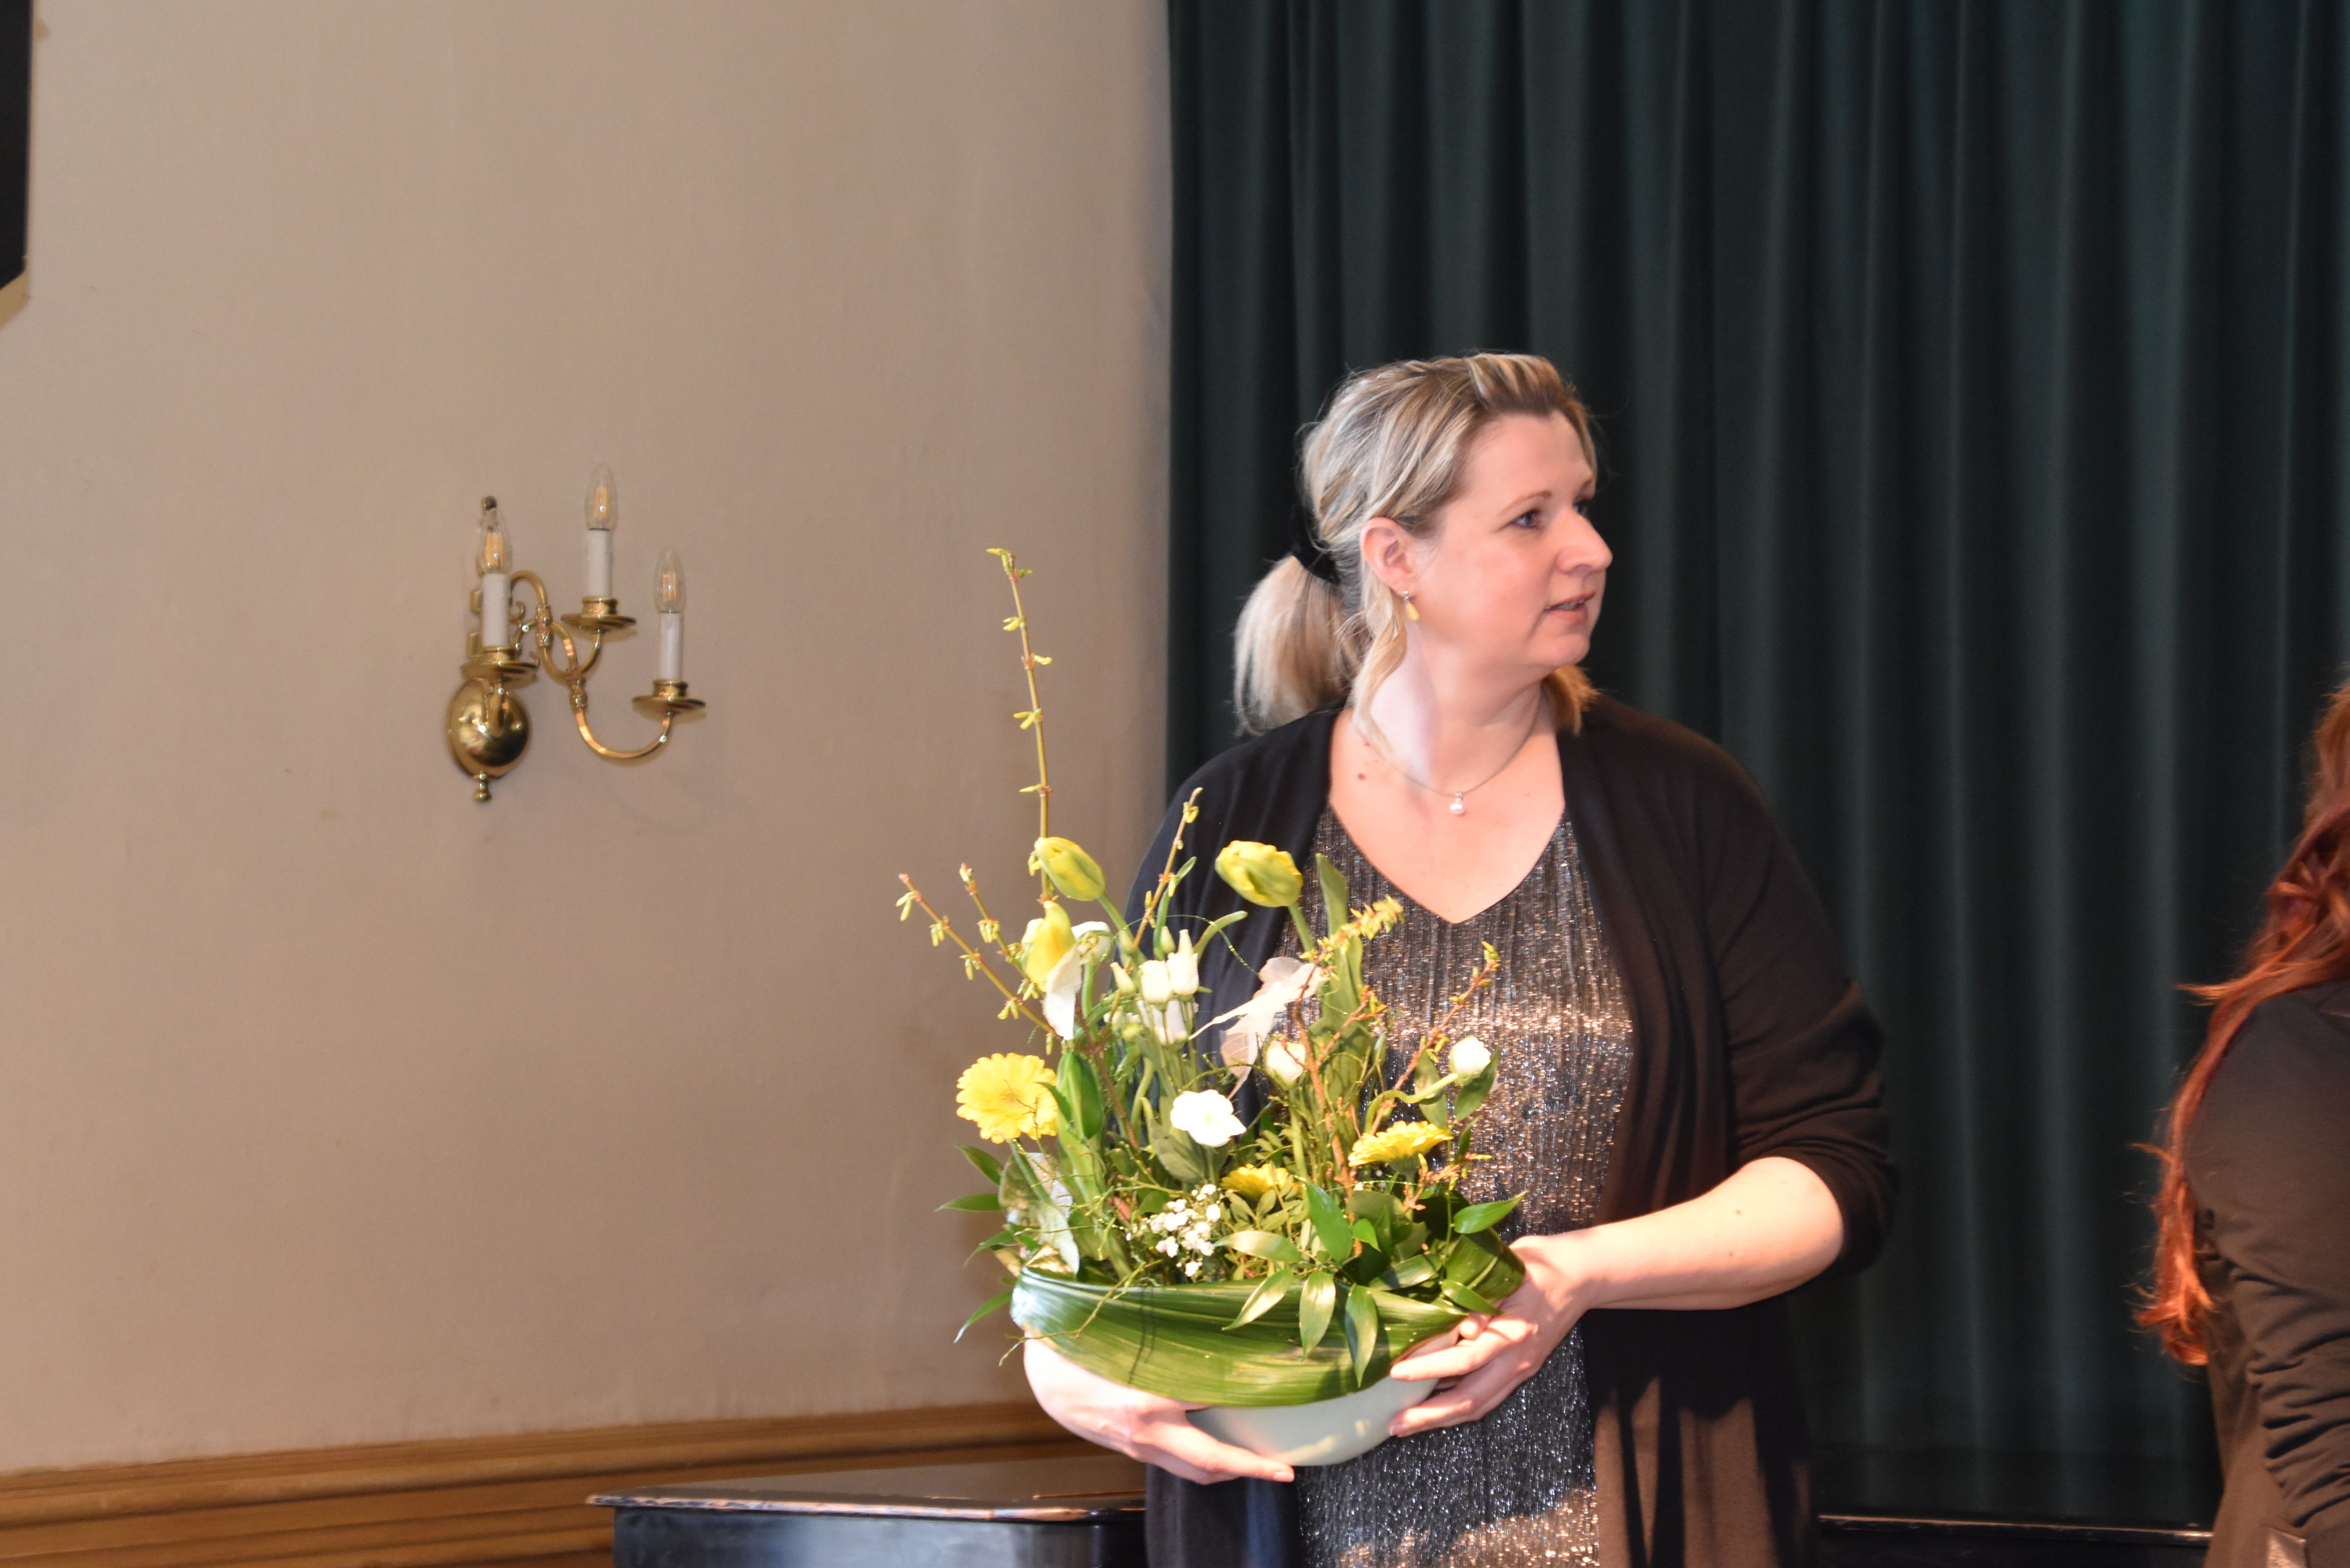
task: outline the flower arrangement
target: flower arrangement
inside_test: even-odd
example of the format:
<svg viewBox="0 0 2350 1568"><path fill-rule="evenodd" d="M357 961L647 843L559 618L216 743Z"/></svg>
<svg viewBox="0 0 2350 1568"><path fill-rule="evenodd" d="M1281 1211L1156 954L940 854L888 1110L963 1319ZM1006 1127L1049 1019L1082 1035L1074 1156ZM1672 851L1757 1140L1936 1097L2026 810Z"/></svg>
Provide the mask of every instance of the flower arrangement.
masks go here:
<svg viewBox="0 0 2350 1568"><path fill-rule="evenodd" d="M1085 1367L1129 1386L1209 1406L1284 1406L1330 1398L1376 1383L1405 1351L1509 1295L1523 1270L1494 1229L1518 1199L1469 1203L1458 1192L1497 1065L1483 1044L1449 1033L1464 1003L1492 980L1499 961L1490 946L1434 1030L1414 1043L1393 1039L1389 1012L1363 982L1363 950L1403 919L1393 898L1350 908L1346 882L1325 857L1315 867L1326 919L1316 932L1303 913L1304 877L1287 852L1237 841L1217 854L1212 869L1252 907L1286 911L1300 953L1266 962L1250 1001L1205 1020L1200 961L1250 909L1189 928L1170 913L1175 890L1198 869L1179 833L1135 921L1108 901L1103 869L1079 845L1053 835L1042 706L1020 582L1029 573L996 549L1010 587L1030 705L1015 716L1036 746L1038 833L1031 860L1042 910L1010 941L966 865L960 877L977 911L975 939L938 911L908 877L899 911L928 917L931 943L957 949L968 976L993 984L1003 1017L1028 1023L1035 1051L985 1055L961 1075L956 1106L989 1146L963 1148L989 1188L944 1207L1000 1213L1003 1226L983 1243L1013 1277L963 1327L1008 1304L1017 1325ZM1222 1025L1217 1057L1204 1060L1197 1042Z"/></svg>

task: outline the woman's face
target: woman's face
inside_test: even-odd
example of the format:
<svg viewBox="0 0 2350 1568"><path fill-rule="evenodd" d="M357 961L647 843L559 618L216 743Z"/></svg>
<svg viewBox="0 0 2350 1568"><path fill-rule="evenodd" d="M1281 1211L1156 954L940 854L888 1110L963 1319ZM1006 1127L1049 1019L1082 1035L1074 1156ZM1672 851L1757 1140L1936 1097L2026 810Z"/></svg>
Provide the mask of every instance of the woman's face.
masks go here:
<svg viewBox="0 0 2350 1568"><path fill-rule="evenodd" d="M1384 538L1365 537L1369 555L1391 587L1411 591L1418 635L1483 668L1520 670L1529 681L1585 659L1598 613L1611 553L1584 514L1596 480L1578 435L1565 416L1509 415L1492 421L1471 442L1459 487L1430 535L1416 541L1389 523Z"/></svg>

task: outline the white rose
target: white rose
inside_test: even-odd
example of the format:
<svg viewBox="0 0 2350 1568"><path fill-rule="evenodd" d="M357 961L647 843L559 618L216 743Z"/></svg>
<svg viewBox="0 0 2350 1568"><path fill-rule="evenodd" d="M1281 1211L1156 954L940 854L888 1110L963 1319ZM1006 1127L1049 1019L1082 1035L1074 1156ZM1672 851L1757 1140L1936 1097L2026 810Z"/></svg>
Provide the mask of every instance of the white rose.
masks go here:
<svg viewBox="0 0 2350 1568"><path fill-rule="evenodd" d="M1177 1096L1169 1112L1169 1124L1205 1147L1222 1147L1247 1131L1244 1124L1234 1115L1230 1103L1222 1094L1210 1090L1185 1093Z"/></svg>
<svg viewBox="0 0 2350 1568"><path fill-rule="evenodd" d="M1263 1047L1261 1055L1261 1064L1267 1073L1284 1086L1295 1084L1305 1073L1305 1063L1288 1041L1276 1039Z"/></svg>
<svg viewBox="0 0 2350 1568"><path fill-rule="evenodd" d="M1464 1080L1482 1072L1491 1064L1492 1058L1490 1049L1473 1036L1456 1042L1451 1052L1451 1066L1453 1073Z"/></svg>

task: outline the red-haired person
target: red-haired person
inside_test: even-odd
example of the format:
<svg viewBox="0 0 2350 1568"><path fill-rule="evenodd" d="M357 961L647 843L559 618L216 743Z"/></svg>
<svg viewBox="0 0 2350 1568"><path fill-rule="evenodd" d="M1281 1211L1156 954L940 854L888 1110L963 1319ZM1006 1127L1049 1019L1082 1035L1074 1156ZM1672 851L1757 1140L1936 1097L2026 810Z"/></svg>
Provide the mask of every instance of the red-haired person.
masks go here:
<svg viewBox="0 0 2350 1568"><path fill-rule="evenodd" d="M2210 1568L2350 1568L2350 684L2335 692L2316 731L2314 764L2303 834L2268 893L2268 913L2237 978L2197 992L2213 1005L2206 1040L2171 1106L2153 1298L2140 1315L2179 1361L2207 1366L2225 1471L2225 1493L2207 1562Z"/></svg>

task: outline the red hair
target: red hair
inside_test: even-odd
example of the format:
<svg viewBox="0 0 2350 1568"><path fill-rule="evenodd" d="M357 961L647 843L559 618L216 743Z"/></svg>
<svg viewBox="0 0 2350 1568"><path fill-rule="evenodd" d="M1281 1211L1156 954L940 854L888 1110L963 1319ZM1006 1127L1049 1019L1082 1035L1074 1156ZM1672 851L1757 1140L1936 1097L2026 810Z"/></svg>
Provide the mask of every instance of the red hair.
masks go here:
<svg viewBox="0 0 2350 1568"><path fill-rule="evenodd" d="M2183 1363L2201 1366L2208 1358L2206 1333L2211 1304L2196 1267L2196 1201L2181 1164L2185 1140L2214 1077L2248 1015L2264 1001L2313 985L2350 978L2350 682L2335 690L2315 730L2308 797L2301 836L2268 890L2266 916L2236 977L2220 984L2187 989L2212 1007L2204 1042L2169 1107L2164 1147L2158 1149L2165 1170L2155 1205L2158 1222L2153 1291L2137 1320L2158 1331L2166 1351Z"/></svg>

